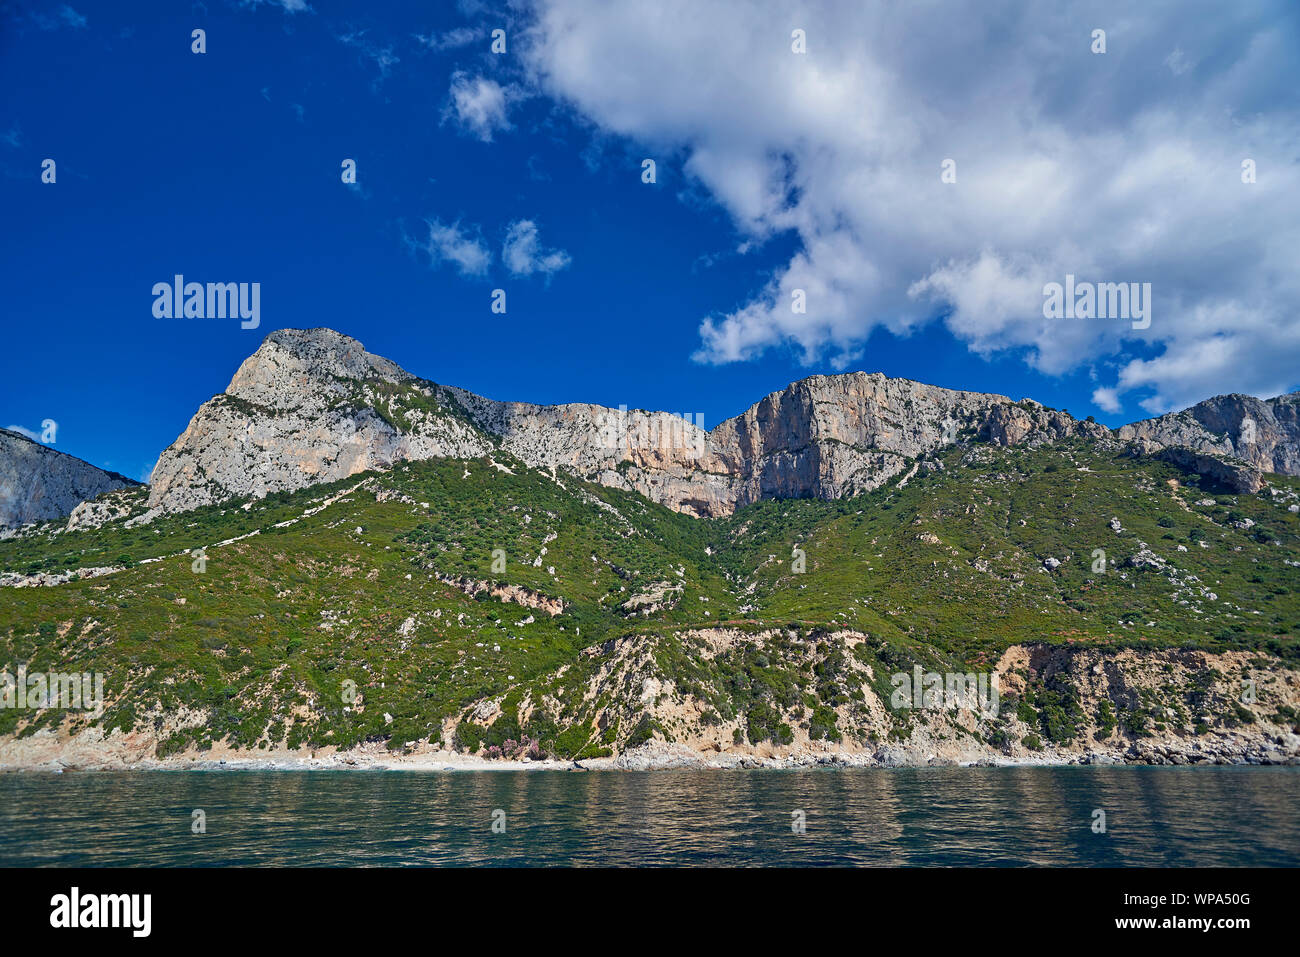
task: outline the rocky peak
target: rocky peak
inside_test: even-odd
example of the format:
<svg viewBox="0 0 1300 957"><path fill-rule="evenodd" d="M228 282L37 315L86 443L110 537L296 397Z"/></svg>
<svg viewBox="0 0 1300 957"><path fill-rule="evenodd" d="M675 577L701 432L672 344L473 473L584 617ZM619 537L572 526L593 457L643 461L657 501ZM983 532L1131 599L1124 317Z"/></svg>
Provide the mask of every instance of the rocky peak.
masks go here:
<svg viewBox="0 0 1300 957"><path fill-rule="evenodd" d="M1029 401L1015 402L1005 396L946 389L881 373L858 373L810 376L769 395L736 418L726 420L709 434L708 450L723 469L737 476L733 507L770 497L816 496L831 499L872 490L904 471L917 459L959 441L976 437L1001 444L1038 443L1079 435L1100 439L1110 435L1103 426L1082 422Z"/></svg>
<svg viewBox="0 0 1300 957"><path fill-rule="evenodd" d="M482 455L493 447L489 437L465 422L446 390L408 374L391 361L366 352L361 342L328 329L286 330L271 333L254 354L242 363L225 391L202 405L180 437L162 453L151 478L149 508L165 512L180 511L235 497L258 496L344 478L361 471L386 467L406 459Z"/></svg>
<svg viewBox="0 0 1300 957"><path fill-rule="evenodd" d="M401 381L412 378L391 361L368 353L360 341L326 328L304 330L286 329L271 333L251 356L240 365L224 394L272 409L297 408L334 379Z"/></svg>

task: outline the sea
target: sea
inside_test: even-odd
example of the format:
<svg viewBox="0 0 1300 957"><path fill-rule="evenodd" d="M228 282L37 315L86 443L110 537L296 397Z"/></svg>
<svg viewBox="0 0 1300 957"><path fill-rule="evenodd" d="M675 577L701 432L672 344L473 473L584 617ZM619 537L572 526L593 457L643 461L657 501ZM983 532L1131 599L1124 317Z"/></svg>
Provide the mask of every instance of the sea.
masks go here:
<svg viewBox="0 0 1300 957"><path fill-rule="evenodd" d="M963 867L1300 866L1300 767L1130 767L1126 766L710 771L284 771L28 772L0 774L0 866L286 867L451 866L516 867L597 866L959 866Z"/></svg>

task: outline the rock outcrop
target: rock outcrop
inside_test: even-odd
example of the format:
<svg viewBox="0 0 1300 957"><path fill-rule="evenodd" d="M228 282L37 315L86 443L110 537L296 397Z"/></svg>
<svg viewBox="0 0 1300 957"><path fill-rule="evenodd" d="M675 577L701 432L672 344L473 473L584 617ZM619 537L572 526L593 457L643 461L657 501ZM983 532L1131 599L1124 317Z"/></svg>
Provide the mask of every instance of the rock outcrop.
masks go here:
<svg viewBox="0 0 1300 957"><path fill-rule="evenodd" d="M816 376L796 382L710 431L671 413L611 409L589 404L549 406L497 401L414 377L388 360L367 353L359 342L328 329L275 331L239 369L225 392L201 406L185 432L163 453L153 474L149 506L162 511L184 510L228 498L295 489L408 459L479 456L501 448L532 466L561 469L602 484L633 490L675 509L702 516L726 514L743 505L769 497L840 497L874 489L903 471L913 459L965 437L984 437L1000 444L1050 441L1073 435L1104 439L1109 431L1027 401L1016 403L1006 397L945 389L876 374Z"/></svg>
<svg viewBox="0 0 1300 957"><path fill-rule="evenodd" d="M67 516L80 504L112 490L138 486L137 482L118 474L100 469L84 461L36 442L17 432L0 428L0 528L16 528L26 524L53 520Z"/></svg>
<svg viewBox="0 0 1300 957"><path fill-rule="evenodd" d="M1261 472L1294 475L1300 474L1300 391L1265 400L1237 394L1214 397L1181 411L1123 426L1115 433L1120 440L1146 442L1166 447L1184 447L1203 453L1233 457L1248 463Z"/></svg>
<svg viewBox="0 0 1300 957"><path fill-rule="evenodd" d="M335 480L407 459L481 455L493 448L490 438L464 420L442 390L401 370L394 363L365 352L360 342L330 330L277 330L240 367L225 392L202 405L183 434L161 456L151 478L149 508L169 512L186 510L232 497L257 496Z"/></svg>
<svg viewBox="0 0 1300 957"><path fill-rule="evenodd" d="M560 469L600 484L632 490L677 510L701 517L721 516L761 499L788 497L838 498L868 492L904 473L915 461L958 441L978 439L1005 446L1079 438L1100 443L1126 442L1149 455L1175 445L1198 453L1179 458L1183 467L1209 470L1233 487L1255 486L1259 470L1300 474L1295 395L1264 402L1237 395L1211 400L1182 413L1127 426L1117 432L1025 399L946 389L878 374L817 375L795 382L711 430L670 413L608 408L580 403L552 406L497 401L418 378L385 359L366 352L359 341L327 329L276 331L238 370L226 391L203 405L182 435L163 453L153 474L148 506L168 513L231 498L291 490L408 460L438 457L477 457L501 449L533 467ZM1223 462L1223 455L1245 458L1255 471L1242 474ZM1250 431L1252 446L1237 433Z"/></svg>
<svg viewBox="0 0 1300 957"><path fill-rule="evenodd" d="M775 497L816 497L832 499L873 490L903 472L914 459L956 442L959 437L984 437L1000 444L1035 443L1077 435L1101 439L1110 434L1104 427L1078 421L1030 402L1014 403L1005 396L955 391L875 374L811 376L771 394L745 412L708 431L671 413L617 410L582 404L549 407L494 401L458 390L450 390L480 428L497 438L502 448L532 465L562 468L598 483L632 490L677 510L704 517L728 514L743 505Z"/></svg>
<svg viewBox="0 0 1300 957"><path fill-rule="evenodd" d="M1235 494L1253 494L1261 491L1264 485L1263 475L1260 470L1245 462L1196 450L1185 446L1170 446L1159 449L1155 454L1158 458L1186 471L1195 472L1209 479L1210 483Z"/></svg>

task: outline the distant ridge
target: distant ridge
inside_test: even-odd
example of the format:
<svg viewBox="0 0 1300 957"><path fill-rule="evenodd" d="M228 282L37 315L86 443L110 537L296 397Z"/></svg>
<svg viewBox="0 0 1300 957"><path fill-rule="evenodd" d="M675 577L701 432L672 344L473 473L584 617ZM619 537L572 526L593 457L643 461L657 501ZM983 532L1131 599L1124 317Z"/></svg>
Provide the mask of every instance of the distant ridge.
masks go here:
<svg viewBox="0 0 1300 957"><path fill-rule="evenodd" d="M21 434L7 429L0 429L0 527L9 528L61 518L70 514L78 504L106 492L141 484L119 474L100 469L84 461L36 442Z"/></svg>

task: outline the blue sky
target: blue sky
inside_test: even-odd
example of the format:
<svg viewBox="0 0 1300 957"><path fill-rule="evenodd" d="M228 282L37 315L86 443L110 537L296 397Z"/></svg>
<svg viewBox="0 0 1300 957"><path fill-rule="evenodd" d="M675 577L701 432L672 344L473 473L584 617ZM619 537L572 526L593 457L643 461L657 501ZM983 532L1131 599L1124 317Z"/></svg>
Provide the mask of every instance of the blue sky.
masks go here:
<svg viewBox="0 0 1300 957"><path fill-rule="evenodd" d="M864 369L956 388L1025 396L1115 425L1231 390L1271 395L1300 386L1298 22L1294 5L1124 5L914 4L878 12L846 4L593 4L572 0L486 4L276 2L0 4L0 255L4 264L4 350L0 360L0 425L38 430L46 418L58 422L56 448L138 478L273 329L329 325L421 376L497 398L549 403L581 401L702 414L707 428L804 375ZM1041 317L1041 286L1070 272L1095 281L1151 281L1153 325L1139 334L1117 320L1055 322ZM189 280L261 283L261 322L154 318L151 286L179 272ZM492 289L507 290L507 314L490 312ZM343 159L357 161L356 187L340 182ZM490 52L492 29L506 30L506 54ZM1241 158L1257 162L1258 181L1242 183ZM191 53L193 29L206 30L206 54ZM642 159L655 159L657 183L642 183ZM790 310L794 288L807 291L807 313ZM957 182L941 182L942 161L954 156ZM1091 51L1096 27L1108 27L1105 53ZM44 159L56 160L56 183L40 182ZM793 30L805 30L807 53L792 50Z"/></svg>

